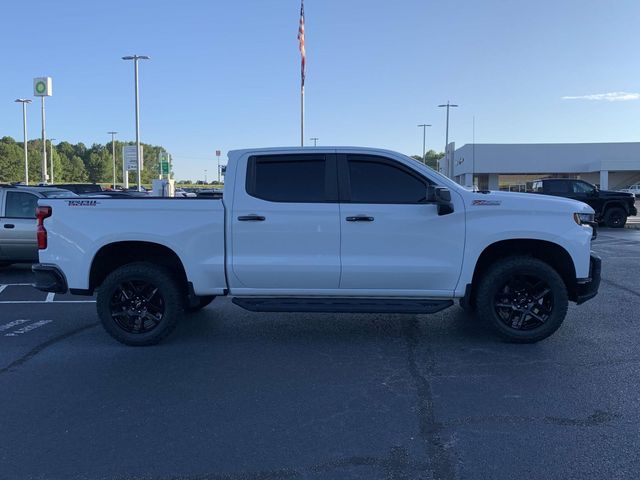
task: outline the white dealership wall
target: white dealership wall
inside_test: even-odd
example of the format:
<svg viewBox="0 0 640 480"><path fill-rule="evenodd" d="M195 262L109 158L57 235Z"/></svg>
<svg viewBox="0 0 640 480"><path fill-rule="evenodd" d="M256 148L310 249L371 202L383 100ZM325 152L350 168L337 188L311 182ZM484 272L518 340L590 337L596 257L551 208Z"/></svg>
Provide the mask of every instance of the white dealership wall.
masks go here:
<svg viewBox="0 0 640 480"><path fill-rule="evenodd" d="M472 186L474 181L481 188L498 190L500 182L500 175L537 175L541 177L554 176L569 176L583 179L591 183L599 184L601 189L614 189L623 188L634 183L640 183L640 143L636 142L626 143L585 143L563 144L467 144L454 151L451 177L462 185Z"/></svg>

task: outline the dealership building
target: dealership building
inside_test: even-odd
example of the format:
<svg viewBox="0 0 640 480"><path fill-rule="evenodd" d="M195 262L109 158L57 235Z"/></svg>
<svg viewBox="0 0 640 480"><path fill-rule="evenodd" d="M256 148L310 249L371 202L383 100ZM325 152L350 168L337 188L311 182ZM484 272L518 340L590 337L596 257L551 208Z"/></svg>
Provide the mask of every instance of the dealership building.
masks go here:
<svg viewBox="0 0 640 480"><path fill-rule="evenodd" d="M476 185L479 189L499 190L525 190L526 183L539 178L552 177L575 178L582 179L593 184L598 184L601 188L614 190L640 183L640 143L585 143L563 144L467 144L456 150L453 142L448 146L445 158L441 162L440 168L442 172L462 185L467 186Z"/></svg>

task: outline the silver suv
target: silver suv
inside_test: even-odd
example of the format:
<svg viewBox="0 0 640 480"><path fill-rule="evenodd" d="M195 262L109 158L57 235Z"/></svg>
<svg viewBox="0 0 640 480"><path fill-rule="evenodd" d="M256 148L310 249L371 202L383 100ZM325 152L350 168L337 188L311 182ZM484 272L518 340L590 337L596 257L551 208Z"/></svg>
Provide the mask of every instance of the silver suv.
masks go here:
<svg viewBox="0 0 640 480"><path fill-rule="evenodd" d="M45 198L76 197L77 195L70 191L53 187L34 187L19 185L0 185L0 267L6 266L12 263L32 263L38 261L38 253L36 235L36 221L35 216L38 199Z"/></svg>

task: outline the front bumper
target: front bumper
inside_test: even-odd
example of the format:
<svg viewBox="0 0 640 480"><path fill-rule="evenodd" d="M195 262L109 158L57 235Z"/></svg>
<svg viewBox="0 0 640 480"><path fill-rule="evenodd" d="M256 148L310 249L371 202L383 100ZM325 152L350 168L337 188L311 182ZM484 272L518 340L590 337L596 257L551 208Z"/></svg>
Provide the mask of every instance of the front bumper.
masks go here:
<svg viewBox="0 0 640 480"><path fill-rule="evenodd" d="M68 289L66 278L57 266L46 264L33 264L32 269L35 276L35 288L45 292L60 293L66 293Z"/></svg>
<svg viewBox="0 0 640 480"><path fill-rule="evenodd" d="M601 258L592 253L590 259L589 277L585 279L577 279L576 303L579 305L591 299L597 295L601 279Z"/></svg>

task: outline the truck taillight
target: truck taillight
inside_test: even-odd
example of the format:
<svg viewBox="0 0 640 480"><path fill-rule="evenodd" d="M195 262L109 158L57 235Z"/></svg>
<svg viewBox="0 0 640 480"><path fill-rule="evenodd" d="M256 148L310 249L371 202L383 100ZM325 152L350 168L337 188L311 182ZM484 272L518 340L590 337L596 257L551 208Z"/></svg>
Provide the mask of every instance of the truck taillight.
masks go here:
<svg viewBox="0 0 640 480"><path fill-rule="evenodd" d="M49 206L38 206L36 210L37 226L37 239L38 249L43 250L47 248L47 232L44 226L44 219L50 217L52 213L52 208Z"/></svg>

